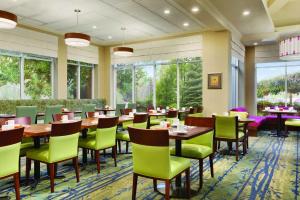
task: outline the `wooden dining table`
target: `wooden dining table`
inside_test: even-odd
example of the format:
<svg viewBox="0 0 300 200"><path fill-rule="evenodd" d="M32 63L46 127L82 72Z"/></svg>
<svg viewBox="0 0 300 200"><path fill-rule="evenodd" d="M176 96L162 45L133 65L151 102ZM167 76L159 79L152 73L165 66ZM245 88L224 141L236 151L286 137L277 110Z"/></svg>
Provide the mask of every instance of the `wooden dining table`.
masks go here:
<svg viewBox="0 0 300 200"><path fill-rule="evenodd" d="M34 142L34 148L40 148L40 138L49 136L51 133L51 124L33 124L31 125L24 125L25 128L24 131L23 137L26 138L30 137L33 138ZM88 128L96 128L98 123L98 118L88 118L86 119L82 119L82 126L81 124L82 132L82 138L87 137L87 132ZM40 177L40 162L36 161L34 161L34 179L39 181ZM121 123L127 121L132 121L134 117L124 116L120 116L119 119L119 123ZM87 163L87 151L83 149L83 163Z"/></svg>
<svg viewBox="0 0 300 200"><path fill-rule="evenodd" d="M106 108L95 108L95 111L99 111L97 112L102 111L105 116L108 112L112 111L116 111L116 109L110 108L112 109Z"/></svg>

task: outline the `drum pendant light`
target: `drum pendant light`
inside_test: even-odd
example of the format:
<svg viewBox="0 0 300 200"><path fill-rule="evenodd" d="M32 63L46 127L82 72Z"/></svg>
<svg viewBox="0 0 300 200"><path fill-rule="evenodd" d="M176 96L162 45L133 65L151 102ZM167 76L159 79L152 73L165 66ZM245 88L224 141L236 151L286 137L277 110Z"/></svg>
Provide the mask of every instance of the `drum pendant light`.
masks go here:
<svg viewBox="0 0 300 200"><path fill-rule="evenodd" d="M0 29L12 29L16 27L17 23L17 16L15 14L0 10Z"/></svg>
<svg viewBox="0 0 300 200"><path fill-rule="evenodd" d="M125 37L125 33L126 29L127 28L123 27L121 29L123 32L123 39L122 46L113 48L113 54L119 56L124 56L122 57L130 56L132 55L134 51L133 48L124 46Z"/></svg>
<svg viewBox="0 0 300 200"><path fill-rule="evenodd" d="M90 40L91 40L89 35L81 33L74 32L70 32L65 34L65 44L69 46L81 47L85 47L90 45ZM74 11L77 15L77 28L78 26L78 16L81 11L82 10L76 9Z"/></svg>

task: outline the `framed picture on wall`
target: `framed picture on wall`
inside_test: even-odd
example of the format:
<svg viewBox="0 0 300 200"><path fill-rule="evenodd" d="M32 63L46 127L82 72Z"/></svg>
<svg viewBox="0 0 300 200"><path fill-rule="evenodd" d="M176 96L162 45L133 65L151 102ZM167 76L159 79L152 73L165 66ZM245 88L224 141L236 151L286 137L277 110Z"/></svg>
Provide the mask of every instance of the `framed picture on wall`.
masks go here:
<svg viewBox="0 0 300 200"><path fill-rule="evenodd" d="M222 73L210 73L212 74L208 74L208 89L222 89Z"/></svg>

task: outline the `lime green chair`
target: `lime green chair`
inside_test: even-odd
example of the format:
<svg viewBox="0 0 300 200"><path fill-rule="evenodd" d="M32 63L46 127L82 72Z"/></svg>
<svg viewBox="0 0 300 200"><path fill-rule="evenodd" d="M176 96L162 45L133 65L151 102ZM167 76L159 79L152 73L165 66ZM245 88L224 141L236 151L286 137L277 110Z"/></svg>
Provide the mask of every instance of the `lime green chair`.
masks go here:
<svg viewBox="0 0 300 200"><path fill-rule="evenodd" d="M48 124L52 122L53 122L53 115L56 114L60 114L62 111L63 106L61 105L54 105L50 106L46 106L45 116L44 120L44 124Z"/></svg>
<svg viewBox="0 0 300 200"><path fill-rule="evenodd" d="M99 152L100 150L104 150L110 148L112 148L112 153L114 158L115 166L117 166L116 155L116 134L118 121L118 117L107 117L105 118L99 118L96 133L95 135L91 135L86 138L80 138L79 141L79 147L85 149L91 150L95 152L95 157L97 164L97 170L99 174L100 172L100 157Z"/></svg>
<svg viewBox="0 0 300 200"><path fill-rule="evenodd" d="M37 106L16 106L16 117L29 117L31 118L31 122L32 124L36 124L37 118Z"/></svg>
<svg viewBox="0 0 300 200"><path fill-rule="evenodd" d="M144 114L135 114L134 117L133 122L129 122L131 123L127 125L130 126L137 128L145 129L147 128L148 114L146 113ZM130 140L129 134L127 130L124 131L118 132L117 133L116 138L118 143L119 153L121 153L121 141L125 141L126 143L126 153L128 153L128 149Z"/></svg>
<svg viewBox="0 0 300 200"><path fill-rule="evenodd" d="M249 112L241 112L233 111L229 111L229 116L236 116L241 119L247 119L249 114L247 113Z"/></svg>
<svg viewBox="0 0 300 200"><path fill-rule="evenodd" d="M72 159L76 174L77 182L79 182L78 154L78 143L79 133L81 130L81 121L77 121L75 122L62 123L60 122L53 122L52 124L50 137L49 144L43 144L40 148L27 151L26 156L26 179L28 180L30 172L31 164L31 160L35 160L44 163L48 165L50 173L50 180L51 192L54 192L54 188L55 166L57 163Z"/></svg>
<svg viewBox="0 0 300 200"><path fill-rule="evenodd" d="M82 113L81 118L84 119L87 117L87 114L85 113L90 112L95 112L96 104L82 104Z"/></svg>
<svg viewBox="0 0 300 200"><path fill-rule="evenodd" d="M238 122L238 117L236 116L214 116L215 118L214 141L215 139L214 148L216 151L217 142L225 141L228 142L229 146L229 150L231 150L231 143L234 142L236 143L236 153L235 151L236 157L236 161L238 161L239 150L239 143L242 143L243 149L243 153L246 154L246 143L247 141L245 133L239 129Z"/></svg>
<svg viewBox="0 0 300 200"><path fill-rule="evenodd" d="M184 172L186 173L186 191L189 198L190 190L190 160L185 158L177 157L170 156L169 141L169 135L168 130L155 130L139 129L131 127L128 127L131 143L132 141L133 167L133 180L132 195L132 199L136 199L137 181L139 176L153 179L154 191L157 191L157 180L161 180L165 182L165 199L169 199L170 185L171 180L179 175Z"/></svg>
<svg viewBox="0 0 300 200"><path fill-rule="evenodd" d="M128 114L134 110L131 108L125 108L127 109L123 108L125 109L120 109L120 114L123 115L130 115ZM132 122L131 121L127 121L122 123L122 127L125 131L127 129L129 125L132 125Z"/></svg>
<svg viewBox="0 0 300 200"><path fill-rule="evenodd" d="M285 122L285 136L288 136L288 132L290 129L295 130L299 130L300 128L300 119L287 119Z"/></svg>
<svg viewBox="0 0 300 200"><path fill-rule="evenodd" d="M210 132L209 132L199 136L183 142L182 147L182 157L184 157L198 160L199 162L199 190L202 188L203 184L203 161L204 159L209 157L211 177L214 177L213 162L214 155L213 146L213 131L212 131ZM191 126L206 127L214 128L214 119L210 117L187 117L185 120L185 125ZM171 148L171 154L175 156L175 148Z"/></svg>
<svg viewBox="0 0 300 200"><path fill-rule="evenodd" d="M17 129L8 130L4 131L0 131L0 161L1 159L0 166L0 179L6 178L12 176L13 176L15 189L16 199L18 200L20 199L19 170L19 156L20 152L21 140L23 136L24 128L19 128Z"/></svg>

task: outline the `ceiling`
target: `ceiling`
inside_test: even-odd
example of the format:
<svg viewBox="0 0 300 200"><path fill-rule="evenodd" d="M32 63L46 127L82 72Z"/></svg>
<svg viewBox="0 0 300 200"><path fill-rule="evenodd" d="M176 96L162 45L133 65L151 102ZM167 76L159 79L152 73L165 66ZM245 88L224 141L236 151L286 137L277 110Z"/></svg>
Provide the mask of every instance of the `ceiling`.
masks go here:
<svg viewBox="0 0 300 200"><path fill-rule="evenodd" d="M277 32L291 32L285 28L300 24L300 12L295 10L300 7L300 0L50 0L0 0L0 9L14 13L19 16L19 23L23 25L32 27L62 35L67 32L82 32L92 36L92 42L101 45L111 45L121 43L125 36L126 42L131 42L159 38L169 36L192 33L210 30L215 31L227 29L231 31L235 35L242 38L242 40L245 44L250 45L255 41L262 42L268 42L276 40L281 35ZM77 8L80 8L79 21L79 25L76 24L76 15L73 10ZM191 12L191 8L196 6L200 10L195 13ZM241 13L246 10L251 11L250 15L245 16ZM121 30L121 27L126 27L125 35ZM166 9L170 11L169 15L164 13ZM190 26L183 26L183 23L188 23Z"/></svg>

